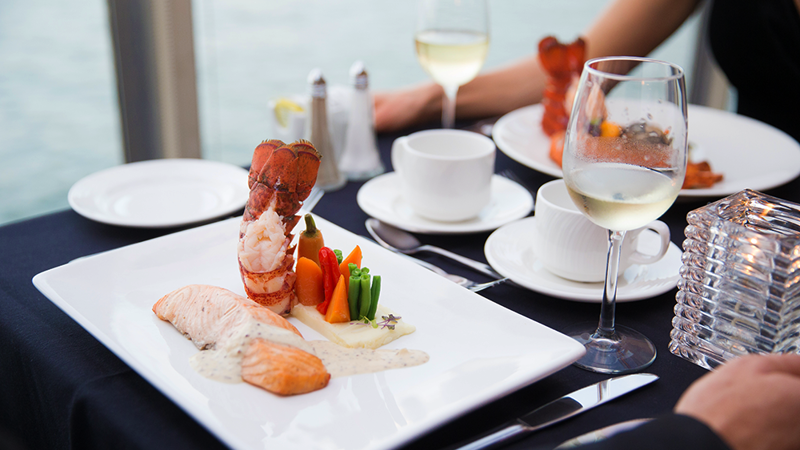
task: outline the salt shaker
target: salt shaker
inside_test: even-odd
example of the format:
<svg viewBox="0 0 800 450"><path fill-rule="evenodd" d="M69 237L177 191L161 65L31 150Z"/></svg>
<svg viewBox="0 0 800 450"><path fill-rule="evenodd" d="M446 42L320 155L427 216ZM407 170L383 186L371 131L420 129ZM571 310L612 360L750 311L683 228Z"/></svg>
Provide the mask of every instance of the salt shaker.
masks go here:
<svg viewBox="0 0 800 450"><path fill-rule="evenodd" d="M361 61L357 61L351 67L350 74L353 85L350 106L349 117L344 147L339 163L339 167L349 180L366 180L384 172L384 167L380 159L376 141L373 116L373 104L368 88L368 75Z"/></svg>
<svg viewBox="0 0 800 450"><path fill-rule="evenodd" d="M326 106L327 86L320 69L315 68L310 73L308 79L311 98L305 136L311 142L322 157L317 177L316 186L325 191L331 191L336 190L344 186L347 180L337 167L333 143L330 132Z"/></svg>

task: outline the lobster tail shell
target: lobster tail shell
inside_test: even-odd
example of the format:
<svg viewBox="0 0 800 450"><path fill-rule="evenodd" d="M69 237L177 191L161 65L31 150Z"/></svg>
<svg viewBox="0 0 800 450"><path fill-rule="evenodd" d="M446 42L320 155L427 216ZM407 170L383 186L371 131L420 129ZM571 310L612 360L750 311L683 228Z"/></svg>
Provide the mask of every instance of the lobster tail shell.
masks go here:
<svg viewBox="0 0 800 450"><path fill-rule="evenodd" d="M265 140L255 148L249 173L248 178L248 187L252 189L257 180L258 176L272 155L275 149L285 145L282 141L275 139L271 140Z"/></svg>
<svg viewBox="0 0 800 450"><path fill-rule="evenodd" d="M258 183L264 184L278 191L286 192L291 191L295 191L297 176L297 152L287 146L282 146L274 150L266 165L263 168L258 177Z"/></svg>
<svg viewBox="0 0 800 450"><path fill-rule="evenodd" d="M549 75L556 78L570 78L574 74L580 74L585 58L585 42L582 38L578 38L573 42L569 44L562 44L554 36L548 36L541 40L538 45L539 53L539 59L542 66Z"/></svg>
<svg viewBox="0 0 800 450"><path fill-rule="evenodd" d="M308 197L315 183L322 157L309 141L302 140L289 145L297 152L298 175L296 182L296 191L300 200L303 201Z"/></svg>
<svg viewBox="0 0 800 450"><path fill-rule="evenodd" d="M544 112L541 124L543 130L549 137L566 129L569 119L570 112L569 107L564 104L568 90L574 79L581 74L584 62L586 45L584 40L580 38L569 44L562 44L554 36L547 36L539 42L539 60L547 75L545 88L542 101Z"/></svg>
<svg viewBox="0 0 800 450"><path fill-rule="evenodd" d="M276 199L275 211L281 216L287 216L295 214L300 208L302 200L298 198L296 189L297 185L298 172L297 153L290 147L284 146L276 149L273 153L267 164L258 176L258 183L265 185L273 191Z"/></svg>

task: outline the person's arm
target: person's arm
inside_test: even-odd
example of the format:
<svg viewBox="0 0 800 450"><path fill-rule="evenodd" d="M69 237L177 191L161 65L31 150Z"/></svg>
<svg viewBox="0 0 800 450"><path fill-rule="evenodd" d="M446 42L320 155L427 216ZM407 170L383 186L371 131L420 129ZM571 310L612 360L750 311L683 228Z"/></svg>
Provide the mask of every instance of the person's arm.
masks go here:
<svg viewBox="0 0 800 450"><path fill-rule="evenodd" d="M797 422L800 415L800 355L787 354L785 355L744 356L727 363L712 373L701 378L690 386L675 406L674 412L693 417L709 426L735 450L779 450L800 448L800 427Z"/></svg>
<svg viewBox="0 0 800 450"><path fill-rule="evenodd" d="M687 449L718 450L732 450L716 433L703 423L691 417L678 414L667 414L651 420L628 431L618 433L598 442L579 446L579 450L664 450Z"/></svg>
<svg viewBox="0 0 800 450"><path fill-rule="evenodd" d="M674 32L693 12L700 0L616 0L610 4L584 34L587 44L587 58L612 55L643 56L649 53ZM457 117L471 119L501 115L523 106L539 102L545 85L546 75L539 65L538 56L534 55L505 67L479 75L474 80L459 88L457 99ZM443 89L436 84L429 82L421 85L397 91L374 94L376 130L380 132L395 131L416 124L437 120L441 116Z"/></svg>
<svg viewBox="0 0 800 450"><path fill-rule="evenodd" d="M800 412L800 355L787 354L783 355L748 355L732 360L694 382L683 394L674 408L674 414L657 418L629 431L619 433L602 442L579 447L588 450L668 449L679 448L722 449L728 447L733 450L795 450L800 448L800 427L797 423Z"/></svg>

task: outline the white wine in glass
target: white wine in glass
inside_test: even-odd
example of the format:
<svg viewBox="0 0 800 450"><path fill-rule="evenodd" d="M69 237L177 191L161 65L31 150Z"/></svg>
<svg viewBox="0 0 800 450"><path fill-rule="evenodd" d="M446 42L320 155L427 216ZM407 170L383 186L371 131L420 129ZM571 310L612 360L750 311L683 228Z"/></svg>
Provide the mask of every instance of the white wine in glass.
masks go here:
<svg viewBox="0 0 800 450"><path fill-rule="evenodd" d="M488 27L488 7L485 0L421 0L419 6L419 14L415 36L416 55L422 67L436 83L442 86L445 92L442 117L443 128L452 128L455 121L455 101L458 88L470 81L478 74L485 61L489 46Z"/></svg>
<svg viewBox="0 0 800 450"><path fill-rule="evenodd" d="M687 159L687 115L684 73L680 67L669 63L645 58L623 57L608 57L587 61L583 69L565 138L562 168L567 189L574 203L589 220L609 230L609 250L600 319L597 325L581 325L564 332L585 345L587 353L575 363L584 369L605 373L624 373L639 370L651 364L656 356L656 349L650 340L639 332L615 324L615 306L620 250L626 231L641 227L661 216L672 205L679 194L685 175Z"/></svg>

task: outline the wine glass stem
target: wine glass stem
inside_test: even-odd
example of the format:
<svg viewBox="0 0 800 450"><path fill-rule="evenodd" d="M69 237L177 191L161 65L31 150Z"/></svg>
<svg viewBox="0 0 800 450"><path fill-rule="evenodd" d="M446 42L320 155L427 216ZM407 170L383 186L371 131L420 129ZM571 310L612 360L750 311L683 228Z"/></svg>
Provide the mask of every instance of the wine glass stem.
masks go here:
<svg viewBox="0 0 800 450"><path fill-rule="evenodd" d="M454 128L456 111L456 99L458 88L458 86L443 86L444 92L442 115L442 127L450 129Z"/></svg>
<svg viewBox="0 0 800 450"><path fill-rule="evenodd" d="M621 246L625 235L625 231L615 231L609 230L609 248L607 256L607 263L606 276L600 316L598 327L596 331L597 335L603 337L612 337L615 332L615 306Z"/></svg>

